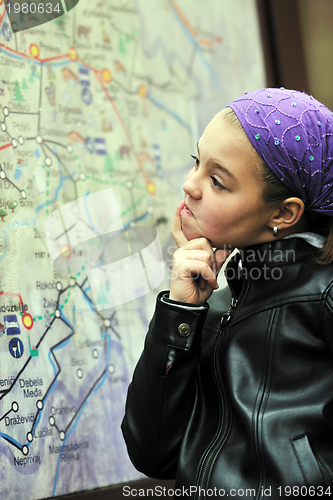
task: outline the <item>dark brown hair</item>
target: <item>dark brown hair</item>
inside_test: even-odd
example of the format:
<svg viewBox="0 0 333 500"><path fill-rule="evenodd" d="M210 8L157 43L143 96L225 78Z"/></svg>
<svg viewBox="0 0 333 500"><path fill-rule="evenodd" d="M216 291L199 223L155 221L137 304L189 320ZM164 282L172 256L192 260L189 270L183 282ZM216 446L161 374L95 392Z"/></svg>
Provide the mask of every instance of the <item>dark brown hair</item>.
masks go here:
<svg viewBox="0 0 333 500"><path fill-rule="evenodd" d="M319 215L311 215L305 211L303 215L306 224L307 230L323 235L327 238L323 248L317 250L314 254L315 263L324 265L333 262L333 217ZM284 185L276 176L267 165L263 159L257 154L260 160L259 171L264 183L263 197L263 201L268 204L276 204L290 197L299 197L299 195ZM230 108L225 109L224 116L227 120L239 129L244 130L234 111Z"/></svg>

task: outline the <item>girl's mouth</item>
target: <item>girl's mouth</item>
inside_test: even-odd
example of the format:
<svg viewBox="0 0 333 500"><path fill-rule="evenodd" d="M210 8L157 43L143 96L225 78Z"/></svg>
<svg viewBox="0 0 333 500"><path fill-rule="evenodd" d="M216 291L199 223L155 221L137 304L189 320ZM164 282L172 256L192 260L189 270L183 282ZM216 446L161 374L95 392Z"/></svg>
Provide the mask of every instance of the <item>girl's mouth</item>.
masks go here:
<svg viewBox="0 0 333 500"><path fill-rule="evenodd" d="M186 215L194 217L194 215L185 203L183 210L182 208L182 213L184 213Z"/></svg>

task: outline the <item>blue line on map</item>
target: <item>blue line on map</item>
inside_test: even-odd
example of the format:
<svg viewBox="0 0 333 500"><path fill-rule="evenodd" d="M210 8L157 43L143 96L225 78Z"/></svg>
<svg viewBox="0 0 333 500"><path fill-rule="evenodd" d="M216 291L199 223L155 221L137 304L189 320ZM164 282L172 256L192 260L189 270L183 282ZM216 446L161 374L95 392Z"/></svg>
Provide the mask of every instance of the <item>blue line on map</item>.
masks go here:
<svg viewBox="0 0 333 500"><path fill-rule="evenodd" d="M48 357L51 364L53 368L55 376L57 374L57 370L56 366L53 361L51 357L52 355L52 351L50 350L48 354ZM53 349L53 350L57 350L55 349L57 348Z"/></svg>
<svg viewBox="0 0 333 500"><path fill-rule="evenodd" d="M42 410L40 410L38 416L38 417L34 425L31 430L31 433L34 434L34 432L37 427L42 416ZM26 443L28 447L33 443L27 442L29 443ZM44 401L44 405L45 404L45 400L46 401L49 394L48 394Z"/></svg>
<svg viewBox="0 0 333 500"><path fill-rule="evenodd" d="M10 436L4 433L0 433L0 437L5 437L3 438L9 439L7 440L14 444L19 448L20 448L21 450L22 446L20 443Z"/></svg>
<svg viewBox="0 0 333 500"><path fill-rule="evenodd" d="M85 408L90 401L99 389L104 383L106 379L108 374L107 369L103 378L88 397L78 413L75 424L71 428L71 430L67 433L62 445L63 446L65 445L68 439L75 429L78 423L78 422L82 415ZM56 469L54 485L51 497L54 497L57 484L60 462L61 458L61 454L59 453L58 461ZM110 357L111 345L111 339L110 335L106 333L106 336L108 340L106 367L108 366Z"/></svg>
<svg viewBox="0 0 333 500"><path fill-rule="evenodd" d="M38 212L43 208L47 206L46 202L36 208L35 213L35 219L30 222L16 222L5 227L4 232L4 250L7 246L7 231L13 227L21 226L25 226L36 225ZM58 199L59 192L62 187L63 183L67 180L72 180L76 172L72 172L71 176L62 177L61 164L57 156L58 162L59 171L60 179L59 184L55 191L55 195L53 199L52 199L47 203L49 204ZM0 257L0 262L5 257L6 253L5 250ZM54 151L56 155L58 154L54 146Z"/></svg>
<svg viewBox="0 0 333 500"><path fill-rule="evenodd" d="M25 59L27 59L22 56L17 55L12 53L13 52L6 51L7 50L2 47L1 50L1 52L6 54L6 55L15 59L21 60Z"/></svg>
<svg viewBox="0 0 333 500"><path fill-rule="evenodd" d="M158 101L149 93L148 92L147 97L150 100L161 109L165 111L175 118L178 122L182 124L190 133L192 136L192 130L190 126L178 115L172 110L167 107L163 104Z"/></svg>
<svg viewBox="0 0 333 500"><path fill-rule="evenodd" d="M70 341L71 337L69 337L63 342L54 348L53 347L53 351L60 349L66 346ZM51 384L47 395L45 399L44 397L43 404L45 408L45 403L53 390L56 379L54 379ZM54 372L55 376L56 376L58 372L56 367L52 359L51 358L52 351L50 349L48 356L50 362L54 370ZM42 416L42 411L40 411L37 419L32 429L32 433L33 435L34 431L37 427ZM73 307L73 312L74 324L75 326L75 304ZM69 324L70 324L66 317L63 314L63 316ZM28 442L27 445L29 447L31 443Z"/></svg>
<svg viewBox="0 0 333 500"><path fill-rule="evenodd" d="M46 206L46 202L36 208L35 213L35 219L30 222L16 222L5 227L4 232L4 249L8 248L7 247L7 231L13 227L21 226L25 226L36 225L37 219L37 215L40 210ZM58 199L59 192L62 187L63 183L67 180L72 180L76 172L74 171L70 176L62 177L61 164L57 156L58 161L58 165L60 178L58 187L56 189L54 198L49 201L49 204ZM0 263L6 254L6 250L0 257ZM54 146L54 151L56 155L58 154Z"/></svg>
<svg viewBox="0 0 333 500"><path fill-rule="evenodd" d="M177 21L180 25L186 36L195 47L197 50L200 56L201 61L208 70L217 89L221 91L221 85L215 72L213 68L206 59L201 48L194 38L192 36L175 11L174 8L171 3L170 0L166 0L175 17Z"/></svg>
<svg viewBox="0 0 333 500"><path fill-rule="evenodd" d="M89 211L87 205L87 197L89 196L90 192L90 190L89 189L84 197L84 205L87 215L89 222L91 226L96 232L98 235L102 235L101 231L96 227L94 225L91 219Z"/></svg>
<svg viewBox="0 0 333 500"><path fill-rule="evenodd" d="M30 222L26 221L22 222L16 222L12 224L7 225L4 230L4 247L6 250L7 244L7 234L8 230L12 228L12 227L36 225L37 219L37 214L40 210L46 206L46 202L36 208L35 213L35 218L34 220ZM58 197L58 193L62 186L63 182L67 180L71 180L72 178L75 174L75 172L73 172L71 177L61 177L59 186L56 190L56 193L54 198L49 203L49 204L54 201L56 201ZM0 257L0 262L5 257L6 253L5 250L2 255Z"/></svg>
<svg viewBox="0 0 333 500"><path fill-rule="evenodd" d="M92 311L92 312L96 313L96 309L93 308L92 303L92 301L91 303L85 295L84 298L84 299L88 302L89 306Z"/></svg>
<svg viewBox="0 0 333 500"><path fill-rule="evenodd" d="M65 180L72 180L74 175L75 175L76 171L73 171L70 177L69 176L63 177L61 177L61 181L55 192L55 197L50 201L52 202L56 200L57 200L59 191L61 189L62 185Z"/></svg>
<svg viewBox="0 0 333 500"><path fill-rule="evenodd" d="M46 397L44 398L43 403L43 407L45 407L45 403L53 390L55 385L56 378L54 378L49 388L49 391ZM38 425L40 420L42 416L42 411L40 411L37 419L31 431L32 433L33 434ZM52 351L50 349L48 356L49 360L51 363L53 367L55 376L58 374L56 367L53 362L51 358ZM52 350L56 350L61 348L65 346L69 342L70 338L65 341L65 342L54 349ZM26 444L29 448L32 443L28 442Z"/></svg>
<svg viewBox="0 0 333 500"><path fill-rule="evenodd" d="M49 201L48 203L49 206L54 200L55 202L58 198L59 190L60 190L62 186L64 181L68 180L72 180L72 179L76 172L74 171L71 175L71 176L62 177L61 176L59 185L56 189L54 198ZM38 212L48 204L45 202L38 207L36 209L36 216ZM36 217L34 222L35 224L36 222Z"/></svg>
<svg viewBox="0 0 333 500"><path fill-rule="evenodd" d="M48 61L48 65L49 64L52 66L62 66L72 62L69 58L63 61L59 62L60 61L55 62L57 61ZM41 63L44 64L46 63Z"/></svg>
<svg viewBox="0 0 333 500"><path fill-rule="evenodd" d="M68 320L64 314L62 309L60 307L60 312L62 317L65 319L68 324L72 329L74 332L74 328L75 329L73 325L72 326L69 320ZM75 311L75 307L74 305L74 309Z"/></svg>

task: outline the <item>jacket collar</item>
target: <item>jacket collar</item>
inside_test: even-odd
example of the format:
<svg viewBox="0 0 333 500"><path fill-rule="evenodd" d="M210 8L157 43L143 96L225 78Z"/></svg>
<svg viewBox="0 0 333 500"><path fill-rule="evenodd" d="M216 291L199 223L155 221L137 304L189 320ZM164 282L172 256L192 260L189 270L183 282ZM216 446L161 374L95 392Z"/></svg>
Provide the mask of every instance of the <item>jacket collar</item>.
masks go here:
<svg viewBox="0 0 333 500"><path fill-rule="evenodd" d="M302 238L294 237L295 238L281 239L248 247L240 251L240 255L242 266L250 268L262 264L267 264L265 265L292 262L299 260L307 259L315 253L316 249Z"/></svg>
<svg viewBox="0 0 333 500"><path fill-rule="evenodd" d="M254 280L257 284L273 279L276 284L277 274L281 277L283 273L289 273L289 268L285 267L285 263L291 263L300 261L309 260L318 250L304 240L296 237L288 239L281 239L244 248L234 255L229 261L225 269L224 274L232 293L232 297L239 298L240 294L245 282L249 283ZM280 267L282 264L284 269Z"/></svg>
<svg viewBox="0 0 333 500"><path fill-rule="evenodd" d="M306 260L312 257L318 249L315 248L305 240L303 238L295 237L294 238L282 239L272 241L247 247L238 251L229 261L225 270L226 278L228 268L232 267L235 270L246 268L250 269L254 267L259 268L266 266L298 261L301 260Z"/></svg>

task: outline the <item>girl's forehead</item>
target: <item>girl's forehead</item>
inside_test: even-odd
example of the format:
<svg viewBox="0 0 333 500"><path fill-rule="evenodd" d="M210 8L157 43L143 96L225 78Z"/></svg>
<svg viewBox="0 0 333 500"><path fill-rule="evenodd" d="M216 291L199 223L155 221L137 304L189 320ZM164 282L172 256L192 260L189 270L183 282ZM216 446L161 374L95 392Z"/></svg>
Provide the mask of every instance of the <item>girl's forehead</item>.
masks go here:
<svg viewBox="0 0 333 500"><path fill-rule="evenodd" d="M224 110L215 115L211 121L207 126L202 136L198 142L197 146L201 159L212 160L217 163L233 165L231 164L240 163L244 165L244 172L254 176L258 179L261 179L262 160L260 156L252 145L240 124L229 120L226 116L229 113Z"/></svg>
<svg viewBox="0 0 333 500"><path fill-rule="evenodd" d="M214 144L218 147L224 147L232 141L233 147L240 148L250 154L255 157L259 156L257 152L251 143L236 116L230 108L225 108L217 113L208 124L201 138L198 143L199 147L201 143L205 142L209 139L210 145Z"/></svg>

